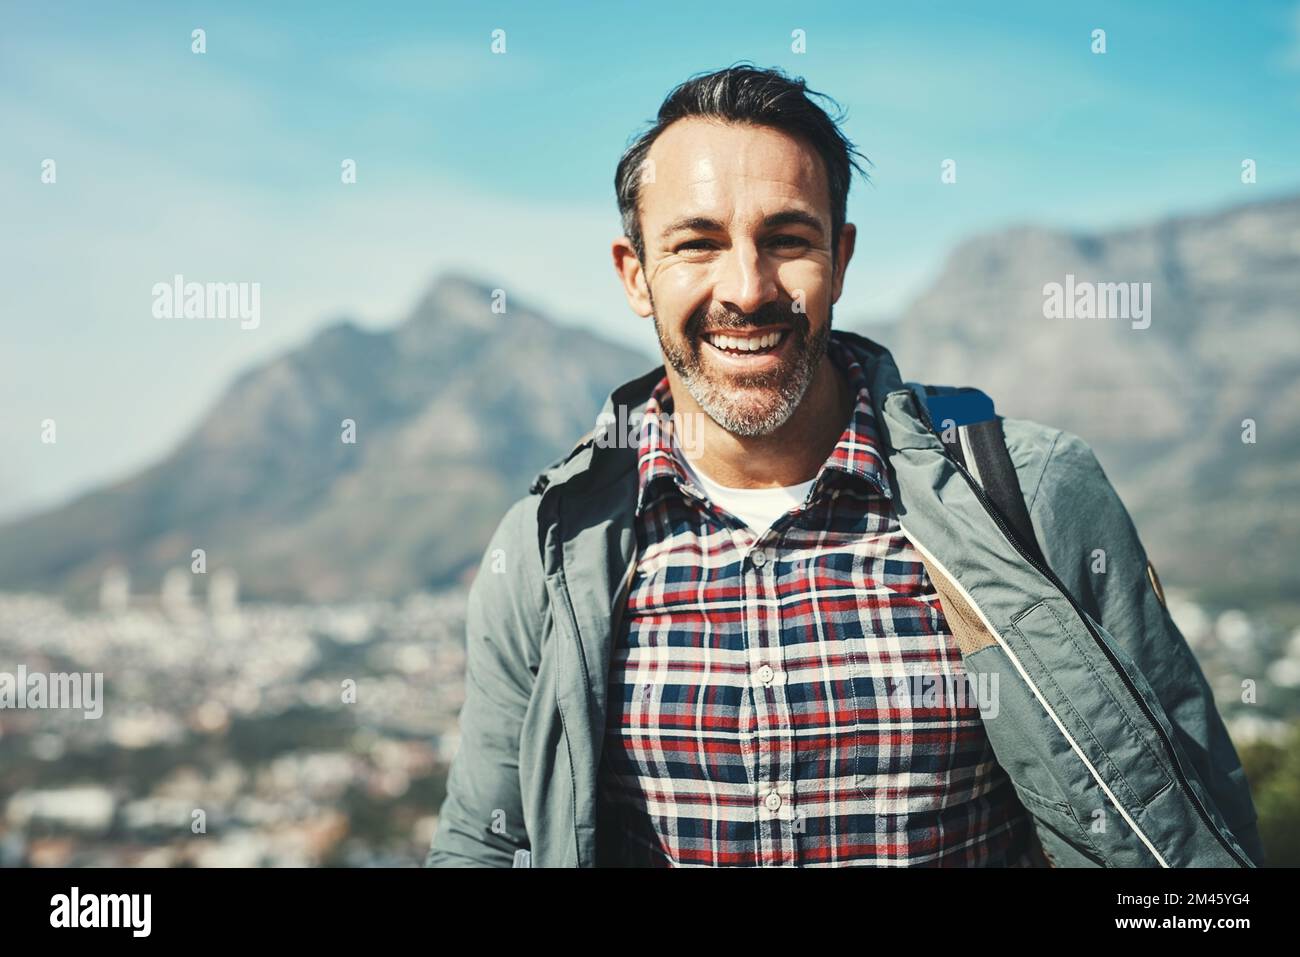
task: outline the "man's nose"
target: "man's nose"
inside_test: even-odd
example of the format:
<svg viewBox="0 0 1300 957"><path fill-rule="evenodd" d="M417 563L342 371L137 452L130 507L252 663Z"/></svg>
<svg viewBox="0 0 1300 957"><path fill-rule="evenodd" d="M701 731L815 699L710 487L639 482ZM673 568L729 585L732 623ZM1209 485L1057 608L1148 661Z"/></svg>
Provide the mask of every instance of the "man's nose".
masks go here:
<svg viewBox="0 0 1300 957"><path fill-rule="evenodd" d="M774 266L765 264L759 250L752 242L732 244L717 260L717 272L714 288L714 299L726 305L733 311L748 315L777 298L777 285Z"/></svg>

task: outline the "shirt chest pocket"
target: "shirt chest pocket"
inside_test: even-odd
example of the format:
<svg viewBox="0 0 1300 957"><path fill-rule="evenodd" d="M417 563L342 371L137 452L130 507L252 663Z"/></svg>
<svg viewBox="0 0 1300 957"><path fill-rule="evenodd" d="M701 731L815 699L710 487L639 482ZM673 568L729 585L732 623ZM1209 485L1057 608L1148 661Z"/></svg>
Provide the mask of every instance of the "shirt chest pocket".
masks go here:
<svg viewBox="0 0 1300 957"><path fill-rule="evenodd" d="M853 789L872 814L934 813L978 789L980 780L997 766L985 729L980 707L986 707L992 690L970 680L944 634L934 631L905 642L896 636L865 637L848 654L850 668L848 729Z"/></svg>

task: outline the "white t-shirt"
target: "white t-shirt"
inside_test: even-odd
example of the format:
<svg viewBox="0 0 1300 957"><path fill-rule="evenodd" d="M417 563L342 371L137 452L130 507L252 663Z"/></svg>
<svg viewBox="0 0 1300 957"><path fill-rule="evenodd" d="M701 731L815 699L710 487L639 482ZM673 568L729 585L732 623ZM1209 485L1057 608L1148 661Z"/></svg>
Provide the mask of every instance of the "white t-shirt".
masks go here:
<svg viewBox="0 0 1300 957"><path fill-rule="evenodd" d="M779 518L796 506L803 504L815 479L791 486L753 489L722 486L705 476L699 469L694 467L677 442L674 434L672 438L672 448L689 476L713 503L744 521L756 534L761 535Z"/></svg>

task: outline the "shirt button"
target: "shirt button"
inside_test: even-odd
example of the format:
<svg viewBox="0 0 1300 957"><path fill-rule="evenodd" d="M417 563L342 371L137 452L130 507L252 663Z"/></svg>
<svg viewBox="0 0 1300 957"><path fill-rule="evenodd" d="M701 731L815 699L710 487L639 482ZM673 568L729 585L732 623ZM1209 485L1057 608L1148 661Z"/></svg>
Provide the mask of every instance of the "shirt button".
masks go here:
<svg viewBox="0 0 1300 957"><path fill-rule="evenodd" d="M755 566L762 567L768 558L764 549L755 549L752 554L752 561Z"/></svg>
<svg viewBox="0 0 1300 957"><path fill-rule="evenodd" d="M774 790L768 793L765 800L765 804L768 809L775 812L781 805L782 801L780 795Z"/></svg>
<svg viewBox="0 0 1300 957"><path fill-rule="evenodd" d="M758 674L761 681L766 685L770 685L774 677L775 673L771 667L765 664L759 670Z"/></svg>

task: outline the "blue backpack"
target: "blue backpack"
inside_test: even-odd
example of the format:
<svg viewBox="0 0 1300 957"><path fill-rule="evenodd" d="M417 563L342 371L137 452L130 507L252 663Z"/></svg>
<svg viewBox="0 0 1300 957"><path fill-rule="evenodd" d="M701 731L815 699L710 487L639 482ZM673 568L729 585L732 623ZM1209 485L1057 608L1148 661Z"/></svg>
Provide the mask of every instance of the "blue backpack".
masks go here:
<svg viewBox="0 0 1300 957"><path fill-rule="evenodd" d="M928 414L930 428L942 441L951 458L968 473L979 495L979 490L1005 526L1004 530L1021 545L1024 550L1046 567L1047 563L1037 540L1005 441L1001 418L995 413L993 400L983 392L973 387L939 386L908 382L920 405Z"/></svg>

